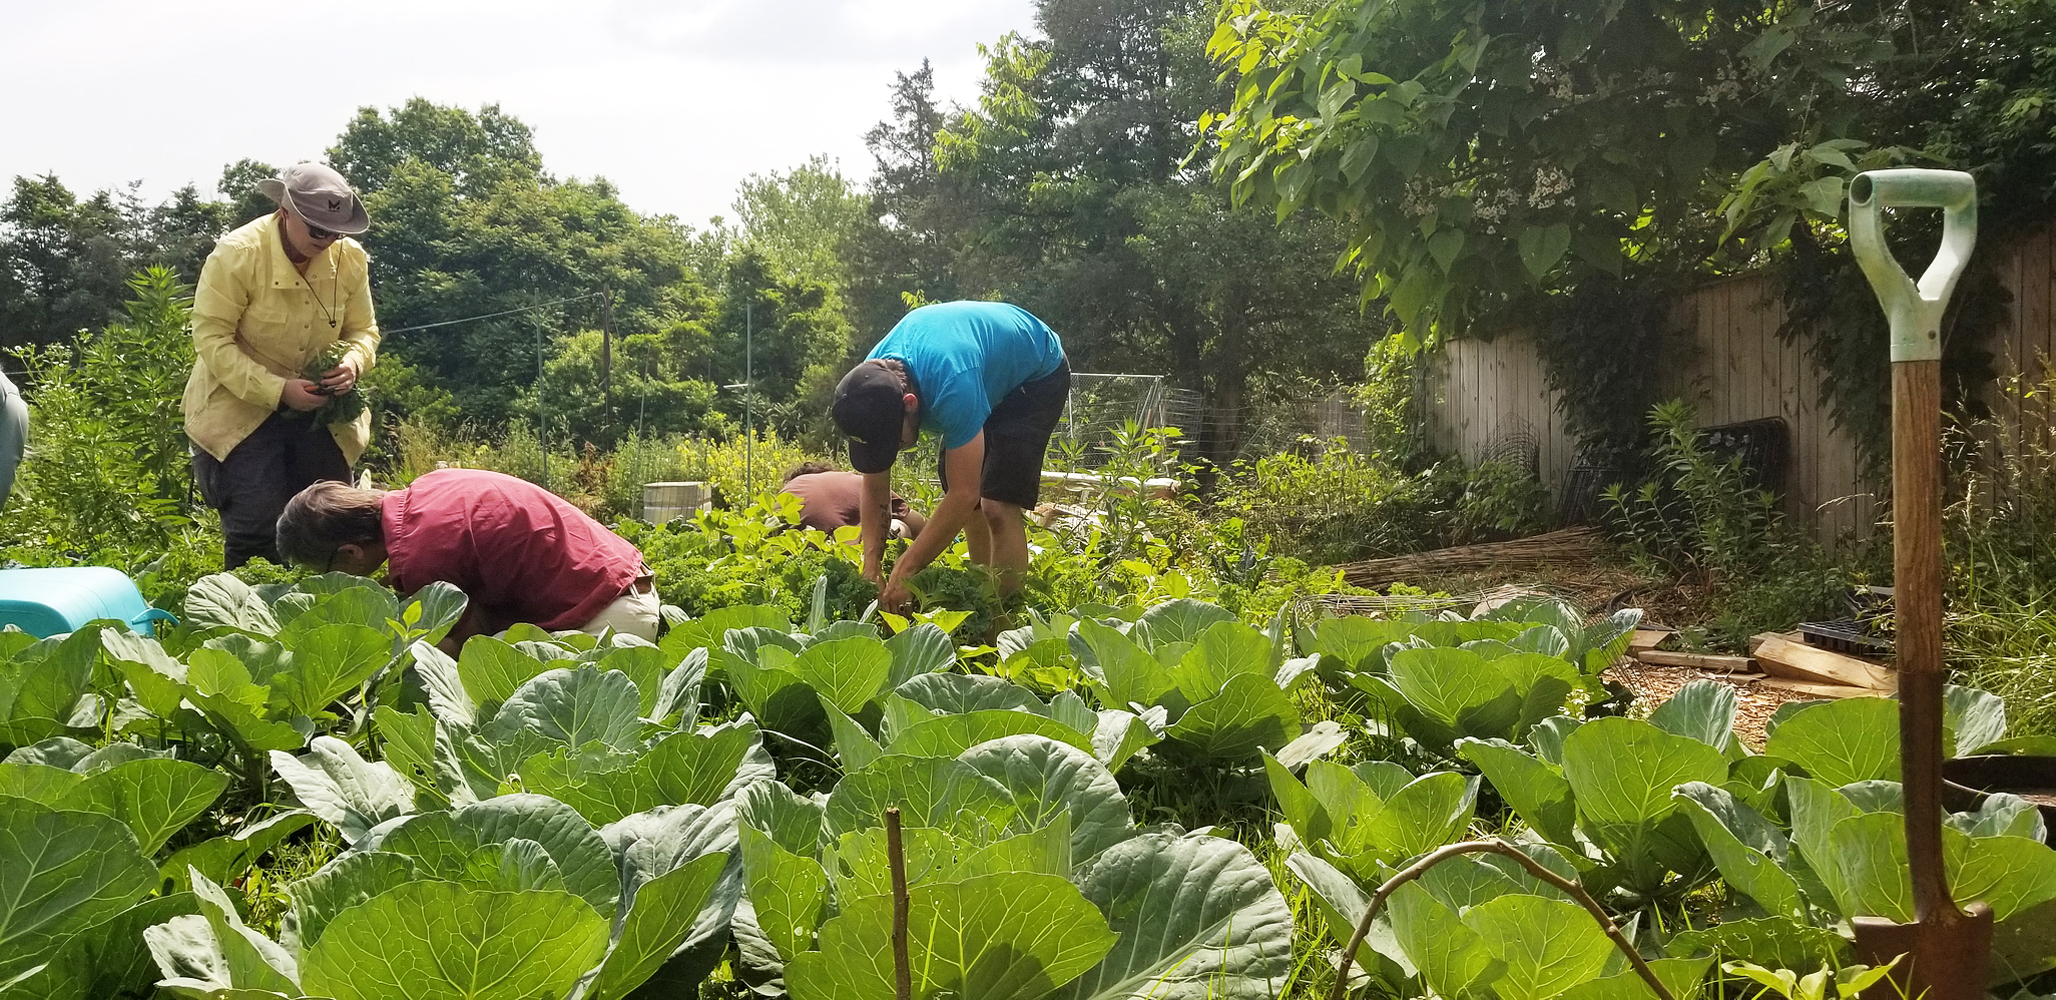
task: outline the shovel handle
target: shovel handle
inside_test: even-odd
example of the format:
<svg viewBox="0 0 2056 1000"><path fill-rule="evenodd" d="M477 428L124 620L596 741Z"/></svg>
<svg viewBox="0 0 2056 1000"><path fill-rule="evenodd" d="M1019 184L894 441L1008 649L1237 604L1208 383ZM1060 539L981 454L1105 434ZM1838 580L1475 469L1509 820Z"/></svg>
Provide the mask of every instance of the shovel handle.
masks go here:
<svg viewBox="0 0 2056 1000"><path fill-rule="evenodd" d="M1877 295L1891 325L1891 358L1894 362L1936 360L1941 357L1940 327L1943 312L1975 246L1977 197L1974 179L1965 172L1914 168L1899 168L1861 172L1849 186L1849 229L1851 248ZM1917 283L1906 274L1886 243L1881 210L1885 208L1929 208L1943 211L1944 231L1939 249Z"/></svg>
<svg viewBox="0 0 2056 1000"><path fill-rule="evenodd" d="M1893 453L1894 610L1900 684L1900 726L1903 805L1916 923L1941 939L1970 918L1953 901L1946 874L1941 825L1941 771L1944 704L1940 455L1941 320L1976 241L1976 187L1971 175L1957 171L1894 169L1861 173L1849 187L1849 231L1852 250L1879 298L1891 326ZM1941 244L1918 284L1908 277L1884 240L1883 208L1932 208L1945 216ZM1934 971L1914 969L1915 977Z"/></svg>

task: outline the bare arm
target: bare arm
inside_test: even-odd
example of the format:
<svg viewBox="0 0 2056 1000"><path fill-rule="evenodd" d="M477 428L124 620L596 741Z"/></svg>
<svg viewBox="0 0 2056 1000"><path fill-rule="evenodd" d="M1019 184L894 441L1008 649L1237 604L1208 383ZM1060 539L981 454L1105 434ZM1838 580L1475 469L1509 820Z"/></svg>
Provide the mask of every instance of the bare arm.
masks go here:
<svg viewBox="0 0 2056 1000"><path fill-rule="evenodd" d="M881 605L890 610L905 601L907 581L926 567L946 548L953 543L958 533L975 514L979 500L985 449L982 431L968 443L944 454L944 463L950 487L944 498L929 517L926 526L897 561L881 596Z"/></svg>
<svg viewBox="0 0 2056 1000"><path fill-rule="evenodd" d="M860 539L862 550L862 574L864 578L882 586L883 580L881 569L888 527L887 513L891 491L891 475L889 471L863 474L863 496L859 511Z"/></svg>

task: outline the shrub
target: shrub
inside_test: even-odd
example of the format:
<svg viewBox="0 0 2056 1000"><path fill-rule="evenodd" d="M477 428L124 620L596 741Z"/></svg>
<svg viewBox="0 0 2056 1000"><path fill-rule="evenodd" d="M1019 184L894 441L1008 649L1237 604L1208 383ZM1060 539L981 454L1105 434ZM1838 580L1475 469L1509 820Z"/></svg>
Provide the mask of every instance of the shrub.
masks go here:
<svg viewBox="0 0 2056 1000"><path fill-rule="evenodd" d="M23 348L18 354L28 371L27 390L31 424L28 453L22 465L5 525L9 557L35 565L99 564L131 571L167 553L196 527L187 444L180 412L180 397L194 357L186 330L192 290L167 269L152 268L129 280L135 298L126 304L129 320L80 337L73 345Z"/></svg>
<svg viewBox="0 0 2056 1000"><path fill-rule="evenodd" d="M1774 493L1752 488L1740 457L1721 457L1705 444L1689 404L1675 400L1653 407L1649 419L1653 435L1650 457L1657 474L1632 490L1615 483L1603 493L1612 530L1635 563L1646 572L1679 575L1709 585L1715 618L1708 628L1709 641L1723 648L1742 650L1750 636L1762 631L1787 629L1804 619L1834 616L1849 582L1820 545L1786 527Z"/></svg>

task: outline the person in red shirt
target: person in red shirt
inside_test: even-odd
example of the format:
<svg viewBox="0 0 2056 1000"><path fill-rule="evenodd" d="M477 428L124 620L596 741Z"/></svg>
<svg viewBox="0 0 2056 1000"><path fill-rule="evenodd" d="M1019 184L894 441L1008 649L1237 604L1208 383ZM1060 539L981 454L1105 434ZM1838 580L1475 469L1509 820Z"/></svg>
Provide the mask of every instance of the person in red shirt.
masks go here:
<svg viewBox="0 0 2056 1000"><path fill-rule="evenodd" d="M340 571L367 577L386 564L388 584L405 595L438 581L454 584L470 598L466 613L442 645L453 656L470 635L496 633L523 621L547 630L616 631L655 640L660 613L651 575L637 548L556 495L518 478L483 470L447 469L424 474L403 490L366 490L335 482L318 482L296 494L276 523L278 550L291 564L323 572Z"/></svg>

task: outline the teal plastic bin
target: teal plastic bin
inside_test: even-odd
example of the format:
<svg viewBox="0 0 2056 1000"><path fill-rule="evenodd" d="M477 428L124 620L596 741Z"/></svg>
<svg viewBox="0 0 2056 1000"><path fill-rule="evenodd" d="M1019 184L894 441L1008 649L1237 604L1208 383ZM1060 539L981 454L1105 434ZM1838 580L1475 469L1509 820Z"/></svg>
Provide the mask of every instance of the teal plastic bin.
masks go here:
<svg viewBox="0 0 2056 1000"><path fill-rule="evenodd" d="M107 567L60 567L0 570L0 626L11 625L40 638L74 631L93 620L112 619L128 623L134 632L154 636L154 622L174 619L170 613L147 606L134 582L122 572Z"/></svg>

